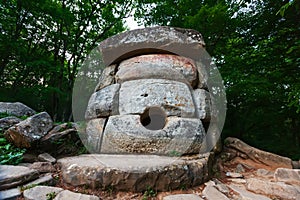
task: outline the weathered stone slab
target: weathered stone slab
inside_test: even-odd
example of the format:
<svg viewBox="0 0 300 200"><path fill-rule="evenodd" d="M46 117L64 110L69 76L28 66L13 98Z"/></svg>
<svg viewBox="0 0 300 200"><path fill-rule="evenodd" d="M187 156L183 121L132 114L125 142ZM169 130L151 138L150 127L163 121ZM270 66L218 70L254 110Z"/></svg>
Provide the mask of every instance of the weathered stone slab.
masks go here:
<svg viewBox="0 0 300 200"><path fill-rule="evenodd" d="M118 65L112 65L110 66L109 66L103 69L103 70L99 79L98 85L96 87L95 92L96 92L101 89L114 83L115 79L115 74L117 66Z"/></svg>
<svg viewBox="0 0 300 200"><path fill-rule="evenodd" d="M250 192L240 187L235 186L237 185L230 184L229 187L234 191L238 193L240 198L238 199L241 200L273 200L268 197L261 195Z"/></svg>
<svg viewBox="0 0 300 200"><path fill-rule="evenodd" d="M210 175L206 169L212 167L207 164L211 162L207 158L199 159L189 159L169 157L152 155L124 155L102 154L90 154L88 155L82 155L74 157L59 159L58 163L61 167L62 177L65 182L74 186L81 186L85 185L94 188L103 188L112 187L117 190L134 191L145 191L149 187L159 191L168 191L171 189L176 189L183 185L189 187L199 185L206 181Z"/></svg>
<svg viewBox="0 0 300 200"><path fill-rule="evenodd" d="M163 200L203 200L202 198L195 194L177 194L175 195L170 195L163 197Z"/></svg>
<svg viewBox="0 0 300 200"><path fill-rule="evenodd" d="M32 116L21 122L13 126L6 131L5 131L4 135L10 142L14 143L17 147L24 148L29 148L36 142L48 133L48 131L52 128L53 124L53 122L51 118L48 113L44 112L40 113Z"/></svg>
<svg viewBox="0 0 300 200"><path fill-rule="evenodd" d="M293 184L297 184L300 185L300 169L293 169L279 168L275 170L274 177L276 181L281 181L287 183Z"/></svg>
<svg viewBox="0 0 300 200"><path fill-rule="evenodd" d="M116 77L116 81L122 83L126 81L140 79L163 79L180 81L185 83L189 83L191 86L195 86L198 82L197 77L197 68L195 65L194 61L188 58L183 57L175 55L165 54L154 54L150 55L144 55L131 58L120 63L118 72L117 72Z"/></svg>
<svg viewBox="0 0 300 200"><path fill-rule="evenodd" d="M24 185L24 187L26 187L34 185L43 185L52 186L56 183L55 182L53 178L51 173L46 173L48 174L44 174L39 177L39 178Z"/></svg>
<svg viewBox="0 0 300 200"><path fill-rule="evenodd" d="M282 168L287 168L292 169L292 160L289 158L281 156L275 154L260 150L250 146L247 144L236 138L232 138L230 137L226 139L224 143L228 147L232 148L246 155L252 160L261 164L264 164L273 169Z"/></svg>
<svg viewBox="0 0 300 200"><path fill-rule="evenodd" d="M53 165L49 162L35 162L29 166L30 169L34 169L38 171L40 173L42 173L55 172L56 170Z"/></svg>
<svg viewBox="0 0 300 200"><path fill-rule="evenodd" d="M166 112L167 116L195 117L195 108L192 96L188 86L185 84L180 82L160 79L146 79L142 80L138 80L128 81L122 84L120 89L119 106L119 111L120 115L131 114L142 114L147 107L157 106L161 108Z"/></svg>
<svg viewBox="0 0 300 200"><path fill-rule="evenodd" d="M204 121L209 121L211 118L211 108L210 93L203 89L197 89L193 91L193 95L195 103L195 104L197 111L197 116L201 119L206 120Z"/></svg>
<svg viewBox="0 0 300 200"><path fill-rule="evenodd" d="M47 194L50 195L56 194L56 195L63 191L63 189L62 188L47 186L37 186L30 189L24 191L23 195L24 195L25 200L48 200Z"/></svg>
<svg viewBox="0 0 300 200"><path fill-rule="evenodd" d="M65 190L61 192L53 199L56 200L72 200L70 199L75 200L101 200L97 197L92 195L88 195L79 193L72 192L68 190Z"/></svg>
<svg viewBox="0 0 300 200"><path fill-rule="evenodd" d="M201 194L205 196L207 200L217 200L215 199L222 200L229 200L229 198L225 195L222 193L211 184L208 184L204 189Z"/></svg>
<svg viewBox="0 0 300 200"><path fill-rule="evenodd" d="M5 130L3 129L7 129L16 124L21 122L22 120L16 117L12 116L11 117L7 117L3 118L0 119L0 129Z"/></svg>
<svg viewBox="0 0 300 200"><path fill-rule="evenodd" d="M5 113L19 117L24 116L30 116L35 114L36 112L32 109L22 103L18 102L13 103L7 102L0 102L0 113Z"/></svg>
<svg viewBox="0 0 300 200"><path fill-rule="evenodd" d="M39 173L35 170L27 168L29 167L20 166L4 165L0 165L0 190L2 190L15 187L21 185L21 184L37 178L38 178Z"/></svg>
<svg viewBox="0 0 300 200"><path fill-rule="evenodd" d="M300 187L295 187L291 185L286 184L282 182L272 182L268 180L262 180L254 178L251 178L247 180L247 182L246 186L247 190L260 194L266 195L275 196L279 197L283 199L292 200L300 199Z"/></svg>
<svg viewBox="0 0 300 200"><path fill-rule="evenodd" d="M274 172L268 171L270 170L262 169L258 169L256 173L257 176L269 178L273 178L274 176Z"/></svg>
<svg viewBox="0 0 300 200"><path fill-rule="evenodd" d="M88 106L85 114L85 118L87 119L91 119L100 117L104 117L108 116L114 112L114 110L117 110L118 100L118 93L120 85L121 84L114 84L106 87L92 94L88 103Z"/></svg>
<svg viewBox="0 0 300 200"><path fill-rule="evenodd" d="M38 155L38 160L42 162L49 162L53 164L56 162L56 159L49 154L47 153L43 153Z"/></svg>
<svg viewBox="0 0 300 200"><path fill-rule="evenodd" d="M140 116L136 115L118 115L109 117L104 133L101 152L106 153L152 153L170 155L180 155L183 153L199 153L201 145L205 132L200 119L195 119L172 117L167 118L167 122L164 128L160 130L150 130L145 128L140 121Z"/></svg>
<svg viewBox="0 0 300 200"><path fill-rule="evenodd" d="M107 66L114 62L117 62L121 60L143 54L158 53L163 53L167 52L182 56L187 57L194 59L199 59L201 53L204 49L205 44L202 35L198 32L194 30L169 27L149 27L147 28L139 29L125 32L114 36L107 39L101 42L99 50L102 54L103 60L105 65Z"/></svg>
<svg viewBox="0 0 300 200"><path fill-rule="evenodd" d="M3 190L5 191L0 191L0 199L3 200L15 200L19 197L21 196L21 192L19 188L12 188L14 189Z"/></svg>
<svg viewBox="0 0 300 200"><path fill-rule="evenodd" d="M228 177L235 178L243 178L243 175L239 173L233 172L226 172L226 176Z"/></svg>
<svg viewBox="0 0 300 200"><path fill-rule="evenodd" d="M86 131L86 142L84 142L86 147L89 151L89 152L96 153L100 153L101 145L103 134L104 126L107 119L103 118L99 118L97 119L93 119L87 122Z"/></svg>

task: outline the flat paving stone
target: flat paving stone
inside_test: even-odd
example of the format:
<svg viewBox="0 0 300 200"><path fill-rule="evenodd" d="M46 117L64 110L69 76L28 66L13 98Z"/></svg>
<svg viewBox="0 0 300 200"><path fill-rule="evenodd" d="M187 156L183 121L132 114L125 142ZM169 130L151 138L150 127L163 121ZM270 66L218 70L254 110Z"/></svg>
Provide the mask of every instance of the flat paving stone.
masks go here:
<svg viewBox="0 0 300 200"><path fill-rule="evenodd" d="M202 195L206 197L207 200L229 200L229 198L218 190L219 189L216 189L213 185L209 184L210 185L207 185L204 189L202 193Z"/></svg>
<svg viewBox="0 0 300 200"><path fill-rule="evenodd" d="M293 169L279 168L275 170L274 177L276 181L279 181L287 183L300 185L300 169Z"/></svg>
<svg viewBox="0 0 300 200"><path fill-rule="evenodd" d="M14 189L3 190L5 191L0 191L0 199L3 200L14 200L21 196L21 192L19 188L12 188Z"/></svg>
<svg viewBox="0 0 300 200"><path fill-rule="evenodd" d="M46 186L37 186L30 189L24 191L23 193L25 200L48 200L47 194L57 194L64 190L62 188Z"/></svg>
<svg viewBox="0 0 300 200"><path fill-rule="evenodd" d="M93 188L104 188L113 186L115 190L138 191L145 191L150 187L158 191L167 191L171 189L177 189L184 185L188 187L199 185L209 178L209 165L211 160L211 156L208 156L202 159L189 159L152 155L129 155L97 154L91 154L59 159L57 163L61 166L62 177L65 182L74 186L86 185Z"/></svg>
<svg viewBox="0 0 300 200"><path fill-rule="evenodd" d="M53 199L56 200L99 200L99 198L95 196L72 192L67 190L65 190L61 192Z"/></svg>
<svg viewBox="0 0 300 200"><path fill-rule="evenodd" d="M203 200L202 198L195 194L178 194L176 195L171 195L163 197L163 200Z"/></svg>
<svg viewBox="0 0 300 200"><path fill-rule="evenodd" d="M238 193L240 197L240 200L273 200L268 197L250 192L242 188L232 184L230 184L229 187L234 191Z"/></svg>
<svg viewBox="0 0 300 200"><path fill-rule="evenodd" d="M39 175L37 170L31 169L27 167L21 166L4 165L0 165L0 190L8 189L17 186L21 185L21 184L32 180L38 178Z"/></svg>
<svg viewBox="0 0 300 200"><path fill-rule="evenodd" d="M44 185L51 186L55 184L55 182L53 178L51 173L49 173L47 174L41 175L39 178L24 185L26 188L26 186L39 185Z"/></svg>

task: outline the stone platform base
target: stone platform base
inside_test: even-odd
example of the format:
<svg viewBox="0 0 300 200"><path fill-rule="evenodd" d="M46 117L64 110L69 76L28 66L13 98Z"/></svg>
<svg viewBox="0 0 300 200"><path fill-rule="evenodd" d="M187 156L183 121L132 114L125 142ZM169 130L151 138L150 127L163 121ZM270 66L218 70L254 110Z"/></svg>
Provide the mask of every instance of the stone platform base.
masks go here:
<svg viewBox="0 0 300 200"><path fill-rule="evenodd" d="M94 188L121 190L137 192L145 191L150 188L157 191L167 191L177 189L187 188L201 184L210 179L210 172L212 161L212 154L204 154L191 157L171 157L152 155L124 155L102 154L89 154L73 157L63 158L57 161L61 168L62 177L65 183L75 186L82 186Z"/></svg>

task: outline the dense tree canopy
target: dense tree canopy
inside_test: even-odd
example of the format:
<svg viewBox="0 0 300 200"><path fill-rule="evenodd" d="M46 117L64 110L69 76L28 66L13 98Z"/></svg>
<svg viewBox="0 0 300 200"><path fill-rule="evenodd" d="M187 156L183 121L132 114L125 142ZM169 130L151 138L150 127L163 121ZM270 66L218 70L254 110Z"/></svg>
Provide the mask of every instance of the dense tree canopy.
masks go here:
<svg viewBox="0 0 300 200"><path fill-rule="evenodd" d="M300 80L300 21L298 20L300 12L300 1L251 1L201 0L166 0L157 2L150 0L140 0L141 7L136 13L137 18L143 18L139 21L147 25L168 25L195 29L202 33L207 44L207 50L214 59L224 80L228 103L226 123L223 132L223 136L235 136L241 138L254 145L264 149L296 158L300 158L300 119L299 115L300 103L300 90L299 86Z"/></svg>
<svg viewBox="0 0 300 200"><path fill-rule="evenodd" d="M132 2L128 0L112 1L107 0L103 1L75 0L34 0L30 1L16 0L9 1L1 1L0 8L0 72L1 92L0 101L23 101L28 105L38 110L47 110L55 119L62 120L70 119L71 113L71 94L76 74L81 63L86 56L99 42L108 37L125 30L123 24L124 18L128 17L133 7Z"/></svg>

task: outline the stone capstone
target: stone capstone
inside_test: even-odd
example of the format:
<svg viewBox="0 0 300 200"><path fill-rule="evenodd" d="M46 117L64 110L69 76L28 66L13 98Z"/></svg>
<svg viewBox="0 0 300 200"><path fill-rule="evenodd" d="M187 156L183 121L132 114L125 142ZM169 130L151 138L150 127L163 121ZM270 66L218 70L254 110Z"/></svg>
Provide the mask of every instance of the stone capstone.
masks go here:
<svg viewBox="0 0 300 200"><path fill-rule="evenodd" d="M187 187L195 186L200 184L209 178L208 170L212 167L208 165L210 164L209 157L201 159L189 159L152 155L124 155L102 154L91 154L87 155L82 155L75 157L64 158L57 160L61 168L62 177L65 182L74 186L83 186L85 185L94 188L103 188L112 187L117 190L134 191L138 192L147 190L149 188L159 191L166 191L172 189L177 189L184 185Z"/></svg>
<svg viewBox="0 0 300 200"><path fill-rule="evenodd" d="M152 153L170 155L180 155L184 153L199 153L205 132L201 120L197 119L182 118L176 117L168 117L165 127L160 130L151 130L147 129L141 124L139 115L117 115L109 118L104 131L101 149L101 153L123 153L127 152L134 153Z"/></svg>
<svg viewBox="0 0 300 200"><path fill-rule="evenodd" d="M16 124L7 130L5 131L4 135L10 142L14 143L17 147L22 148L30 148L33 144L39 140L48 133L48 132L53 126L53 122L51 118L48 113L44 112L41 113L37 114L36 114L17 124Z"/></svg>
<svg viewBox="0 0 300 200"><path fill-rule="evenodd" d="M117 82L122 83L126 81L141 79L160 79L175 80L189 84L194 87L197 83L197 68L193 60L191 59L179 56L167 54L151 54L149 55L144 55L131 58L121 62L119 66L116 74L116 78Z"/></svg>
<svg viewBox="0 0 300 200"><path fill-rule="evenodd" d="M159 106L164 110L167 116L195 117L195 108L192 96L189 88L186 84L175 81L166 80L160 79L146 79L142 80L138 80L128 81L122 84L120 89L119 106L119 111L120 115L131 114L142 114L147 107Z"/></svg>
<svg viewBox="0 0 300 200"><path fill-rule="evenodd" d="M0 102L0 113L5 113L11 115L18 116L16 117L29 116L34 115L36 112L32 109L22 103L18 102L13 103L7 102Z"/></svg>
<svg viewBox="0 0 300 200"><path fill-rule="evenodd" d="M37 186L30 189L24 191L23 193L25 200L45 200L52 199L49 197L52 197L60 193L60 192L64 190L62 188L46 186Z"/></svg>
<svg viewBox="0 0 300 200"><path fill-rule="evenodd" d="M120 85L121 84L115 84L108 86L92 94L88 103L88 105L85 116L86 119L91 119L99 117L104 117L108 116L117 110L118 97L118 93Z"/></svg>
<svg viewBox="0 0 300 200"><path fill-rule="evenodd" d="M37 170L31 169L27 167L21 166L4 165L0 165L0 190L9 189L27 182L32 180L38 178L39 174Z"/></svg>

